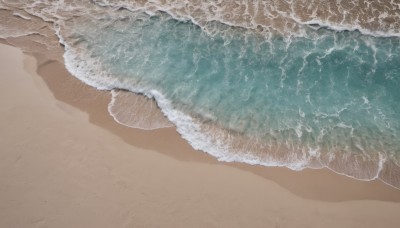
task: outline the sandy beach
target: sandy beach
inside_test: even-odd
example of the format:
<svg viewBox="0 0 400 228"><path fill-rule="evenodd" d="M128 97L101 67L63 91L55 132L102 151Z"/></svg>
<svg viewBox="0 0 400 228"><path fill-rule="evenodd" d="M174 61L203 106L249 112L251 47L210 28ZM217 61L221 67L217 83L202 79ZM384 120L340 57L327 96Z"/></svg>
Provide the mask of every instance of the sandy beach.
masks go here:
<svg viewBox="0 0 400 228"><path fill-rule="evenodd" d="M117 124L106 111L110 96L108 91L98 91L83 84L68 74L61 63L54 61L43 62L37 67L35 58L24 54L17 48L0 44L1 83L0 96L0 227L400 227L399 213L400 209L400 191L377 181L366 182L358 181L323 170L308 170L296 172L283 168L272 168L219 162L201 151L195 151L171 128L150 131L136 130Z"/></svg>

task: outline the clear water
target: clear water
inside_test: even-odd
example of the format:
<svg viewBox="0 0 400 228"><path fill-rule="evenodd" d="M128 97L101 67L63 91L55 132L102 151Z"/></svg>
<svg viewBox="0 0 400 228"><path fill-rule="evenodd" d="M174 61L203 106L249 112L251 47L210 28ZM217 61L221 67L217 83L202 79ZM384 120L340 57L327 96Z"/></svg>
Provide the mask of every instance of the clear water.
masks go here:
<svg viewBox="0 0 400 228"><path fill-rule="evenodd" d="M356 31L308 30L304 37L283 37L278 35L267 38L256 32L224 25L216 22L212 25L218 32L210 35L193 23L176 20L165 14L150 16L144 13L138 13L131 17L108 21L108 25L100 28L94 23L75 24L68 38L75 41L70 44L80 47L114 78L146 91L157 90L170 102L173 108L189 115L201 123L223 129L231 134L231 141L221 142L231 146L221 149L229 149L232 157L243 153L262 163L276 162L296 169L307 167L329 167L338 172L362 179L377 178L384 162L388 160L398 164L400 144L398 135L400 128L400 89L400 44L398 38L379 38L363 35ZM203 133L219 137L208 128Z"/></svg>

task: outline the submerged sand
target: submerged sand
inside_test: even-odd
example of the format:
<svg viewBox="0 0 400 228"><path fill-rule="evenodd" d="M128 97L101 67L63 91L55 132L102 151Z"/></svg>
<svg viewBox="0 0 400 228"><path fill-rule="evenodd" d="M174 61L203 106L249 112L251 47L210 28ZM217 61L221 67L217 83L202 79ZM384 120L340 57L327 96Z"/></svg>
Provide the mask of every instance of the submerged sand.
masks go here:
<svg viewBox="0 0 400 228"><path fill-rule="evenodd" d="M110 96L108 91L98 91L83 84L68 74L61 63L54 61L41 62L37 70L35 58L25 55L15 47L0 45L0 227L400 227L400 191L390 187L378 181L364 182L340 176L326 170L308 170L296 172L283 168L270 168L240 164L221 163L202 152L193 150L172 128L149 131L136 130L117 124L106 111Z"/></svg>

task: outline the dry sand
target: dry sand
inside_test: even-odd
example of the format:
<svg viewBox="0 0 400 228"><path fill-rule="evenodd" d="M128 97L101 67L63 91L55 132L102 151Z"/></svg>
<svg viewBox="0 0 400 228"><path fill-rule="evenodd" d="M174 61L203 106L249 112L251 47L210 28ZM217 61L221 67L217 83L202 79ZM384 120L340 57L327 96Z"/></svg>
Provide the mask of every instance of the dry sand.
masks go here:
<svg viewBox="0 0 400 228"><path fill-rule="evenodd" d="M204 153L191 149L189 145L179 137L174 128L146 131L131 129L115 123L108 114L106 108L110 98L109 93L97 91L82 84L66 72L61 63L52 61L42 63L37 70L35 59L10 46L0 45L0 227L396 227L400 227L400 191L376 181L368 182L356 181L325 170L309 170L295 172L282 168L270 168L240 164L221 163Z"/></svg>

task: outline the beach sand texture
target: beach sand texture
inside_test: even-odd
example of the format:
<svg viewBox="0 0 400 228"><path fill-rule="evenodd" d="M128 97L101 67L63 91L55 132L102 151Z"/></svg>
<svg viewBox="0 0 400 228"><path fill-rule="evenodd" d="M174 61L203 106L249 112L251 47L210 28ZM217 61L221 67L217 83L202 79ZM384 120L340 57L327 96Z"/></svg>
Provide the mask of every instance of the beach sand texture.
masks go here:
<svg viewBox="0 0 400 228"><path fill-rule="evenodd" d="M365 182L353 180L324 170L307 170L296 172L283 168L270 168L240 164L219 163L214 158L193 149L171 128L149 131L136 130L117 124L107 112L107 106L110 99L109 92L99 91L82 84L68 74L61 63L54 61L42 62L37 70L35 59L10 46L0 45L0 146L0 227L400 227L400 191L376 181Z"/></svg>

